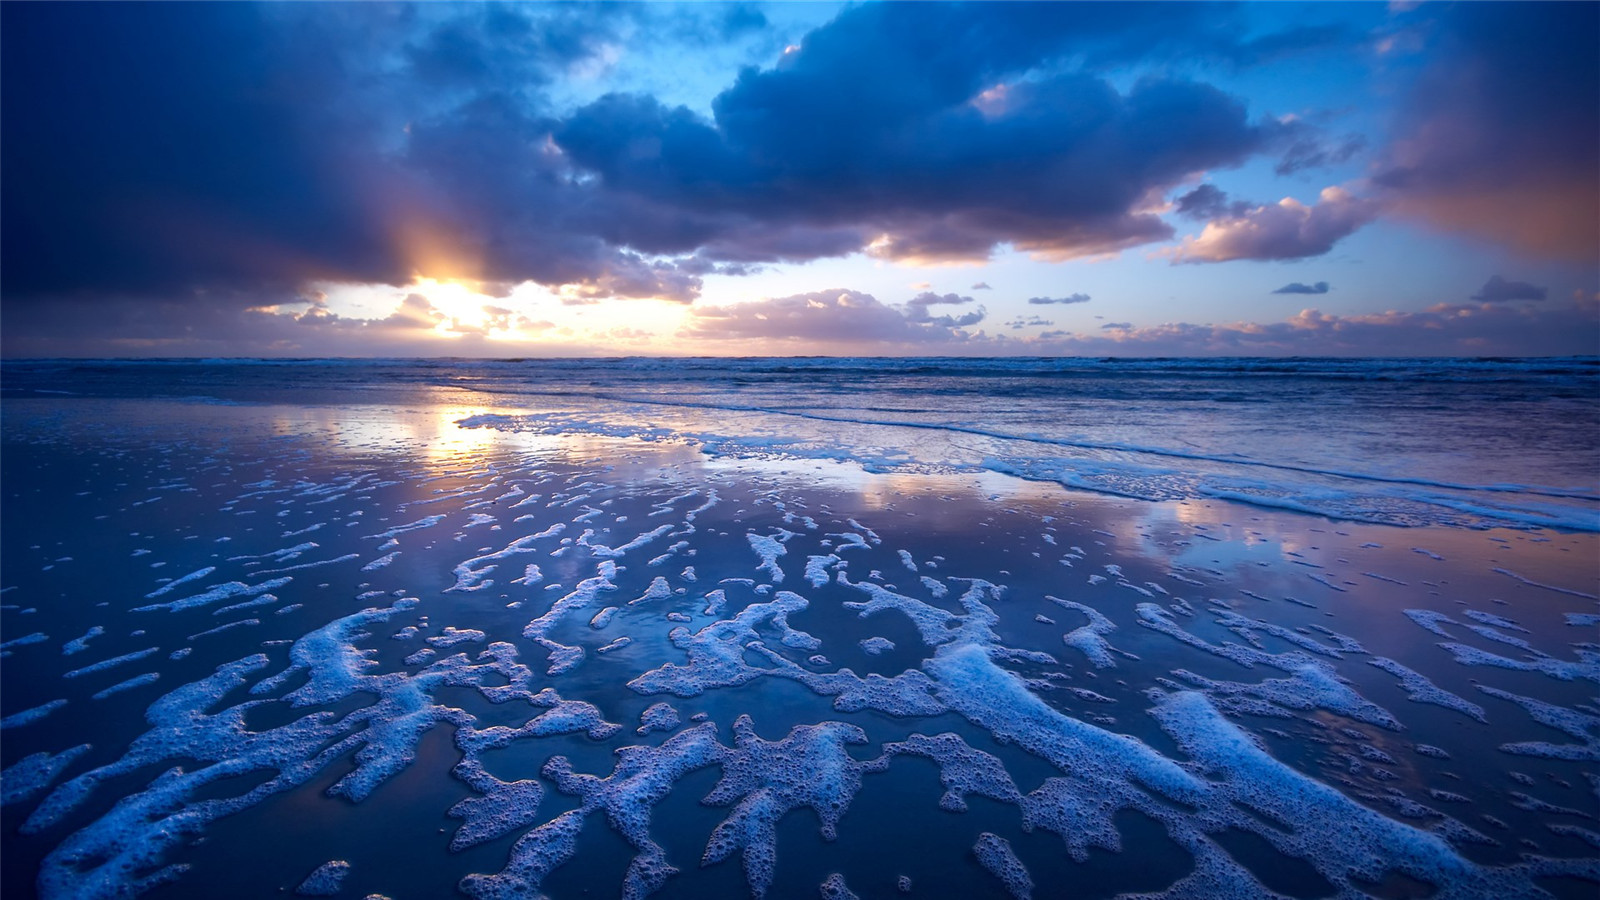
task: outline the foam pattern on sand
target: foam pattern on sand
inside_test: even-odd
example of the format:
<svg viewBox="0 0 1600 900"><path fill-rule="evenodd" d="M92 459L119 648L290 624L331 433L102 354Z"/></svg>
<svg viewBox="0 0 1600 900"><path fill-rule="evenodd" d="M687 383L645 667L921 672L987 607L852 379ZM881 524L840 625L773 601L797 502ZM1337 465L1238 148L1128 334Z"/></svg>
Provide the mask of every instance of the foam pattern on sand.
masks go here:
<svg viewBox="0 0 1600 900"><path fill-rule="evenodd" d="M772 883L777 852L775 827L778 820L793 808L810 807L820 820L820 833L825 840L835 840L838 822L858 790L864 772L883 768L884 760L861 764L846 752L845 744L867 744L866 732L854 725L836 722L796 727L780 741L767 741L756 735L750 716L742 716L734 723L735 745L722 762L723 778L705 799L714 806L738 802L726 820L713 831L702 861L703 865L720 861L739 851L753 898L763 898Z"/></svg>
<svg viewBox="0 0 1600 900"><path fill-rule="evenodd" d="M1543 897L1552 883L1600 883L1592 817L1600 788L1593 585L1527 561L1528 578L1498 576L1462 545L1374 530L1346 534L1317 519L1260 519L1271 495L1244 507L1194 500L1212 487L1168 485L1192 506L1127 510L1042 495L966 492L971 480L897 494L861 472L777 455L696 457L670 441L509 450L512 435L478 431L490 443L469 452L417 455L405 435L368 434L358 456L243 449L145 454L150 483L193 486L196 522L159 520L154 509L106 507L107 570L133 584L72 608L53 606L43 567L5 597L6 755L0 798L39 858L32 886L42 898L132 897L164 885L202 891L190 867L230 832L213 824L247 810L292 843L304 808L336 802L352 822L401 799L452 826L412 847L472 898L540 897L575 879L631 899L738 879L757 900L792 889L854 897L840 872L869 894L896 883L958 896L1046 894L1103 853L1140 857L1152 828L1181 863L1153 896L1276 896L1279 856L1350 898L1396 876L1423 883L1437 897ZM910 808L934 818L916 827L961 829L959 873L944 885L900 857L873 882L858 876L863 841L905 824ZM346 857L390 896L409 889L360 861L358 842L288 864L264 859L261 883L321 896L340 891ZM1486 571L1496 597L1433 595ZM1093 476L1100 489L1142 474L1106 465ZM280 614L217 624L217 615L261 606ZM821 839L793 852L784 844L798 822ZM1515 553L1559 558L1517 531ZM1308 571L1334 590L1300 602ZM181 574L151 586L152 559ZM1097 869L1105 895L1135 893ZM158 540L159 528L193 530L196 539ZM1250 834L1249 852L1223 835Z"/></svg>

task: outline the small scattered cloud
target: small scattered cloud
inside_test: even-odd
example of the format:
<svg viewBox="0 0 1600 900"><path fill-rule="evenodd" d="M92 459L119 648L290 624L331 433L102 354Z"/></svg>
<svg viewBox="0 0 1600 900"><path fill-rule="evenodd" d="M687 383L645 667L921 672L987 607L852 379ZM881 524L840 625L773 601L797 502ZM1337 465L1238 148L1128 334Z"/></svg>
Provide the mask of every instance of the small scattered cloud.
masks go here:
<svg viewBox="0 0 1600 900"><path fill-rule="evenodd" d="M1250 204L1237 201L1229 203L1226 192L1211 184L1205 182L1177 198L1174 202L1174 210L1178 215L1195 220L1203 221L1231 216L1237 217L1245 214L1250 208Z"/></svg>
<svg viewBox="0 0 1600 900"><path fill-rule="evenodd" d="M1238 260L1287 260L1318 256L1330 251L1335 244L1372 220L1378 212L1378 203L1369 199L1357 197L1338 187L1329 187L1321 191L1318 204L1310 206L1288 197L1273 205L1255 207L1240 214L1232 213L1210 221L1199 236L1186 238L1180 246L1169 252L1175 263L1205 263Z"/></svg>
<svg viewBox="0 0 1600 900"><path fill-rule="evenodd" d="M986 314L985 308L981 307L959 316L932 316L928 311L928 307L936 305L964 305L974 302L974 298L951 293L940 295L925 291L906 303L905 314L908 321L916 323L930 323L950 327L966 327L982 321Z"/></svg>
<svg viewBox="0 0 1600 900"><path fill-rule="evenodd" d="M1489 303L1522 300L1544 300L1547 296L1547 289L1527 282L1509 281L1498 275L1493 275L1476 294L1472 295L1471 299Z"/></svg>
<svg viewBox="0 0 1600 900"><path fill-rule="evenodd" d="M1137 325L1109 321L1086 332L1049 328L1041 317L1018 317L996 334L952 324L958 317L931 315L933 306L969 307L970 298L936 296L921 303L886 304L860 291L840 289L719 307L679 307L686 324L666 346L673 352L748 353L1160 356L1532 356L1591 354L1600 320L1600 293L1585 289L1540 303L1440 303L1423 310L1341 315L1308 309L1278 322ZM358 346L364 355L410 356L609 355L648 339L636 324L614 323L611 332L580 331L526 315L514 316L520 338L454 322L420 294L412 294L383 319L349 319L314 305L301 313L183 307L154 310L140 297L113 304L79 304L76 317L55 316L4 332L5 353L18 356L152 356L237 354L298 357L348 355ZM182 313L188 326L175 338L167 323ZM668 335L658 335L650 346L654 353ZM498 306L482 310L491 317L503 315ZM27 318L34 308L24 306L15 315Z"/></svg>
<svg viewBox="0 0 1600 900"><path fill-rule="evenodd" d="M395 312L380 322L385 326L399 328L432 329L447 317L438 311L426 297L420 294L413 293L407 295Z"/></svg>
<svg viewBox="0 0 1600 900"><path fill-rule="evenodd" d="M1147 356L1525 356L1592 354L1596 329L1600 327L1600 302L1577 298L1569 304L1438 303L1424 310L1340 315L1308 309L1279 322L1241 322L1202 325L1179 322L1137 328L1126 322L1106 323L1095 333L1045 332L1033 338L1009 338L1012 345L1028 345L1034 355ZM1020 346L1011 346L1007 352L1023 352Z"/></svg>
<svg viewBox="0 0 1600 900"><path fill-rule="evenodd" d="M1038 316L1024 317L1018 317L1005 323L1007 327L1013 330L1019 330L1025 327L1033 327L1052 326L1055 324L1053 320L1048 320Z"/></svg>
<svg viewBox="0 0 1600 900"><path fill-rule="evenodd" d="M972 285L970 289L973 290L992 290L991 286L986 282L981 281Z"/></svg>
<svg viewBox="0 0 1600 900"><path fill-rule="evenodd" d="M1280 175L1289 175L1306 169L1323 168L1348 162L1367 147L1367 141L1362 135L1348 135L1336 142L1330 142L1316 136L1303 137L1291 143L1275 167L1275 172Z"/></svg>
<svg viewBox="0 0 1600 900"><path fill-rule="evenodd" d="M1028 303L1034 305L1073 304L1084 303L1091 300L1091 296L1084 293L1075 293L1067 296L1058 298L1044 297L1033 297L1028 299Z"/></svg>
<svg viewBox="0 0 1600 900"><path fill-rule="evenodd" d="M1298 282L1293 282L1270 292L1274 294L1308 294L1315 295L1328 293L1330 289L1329 282L1320 281L1310 285Z"/></svg>

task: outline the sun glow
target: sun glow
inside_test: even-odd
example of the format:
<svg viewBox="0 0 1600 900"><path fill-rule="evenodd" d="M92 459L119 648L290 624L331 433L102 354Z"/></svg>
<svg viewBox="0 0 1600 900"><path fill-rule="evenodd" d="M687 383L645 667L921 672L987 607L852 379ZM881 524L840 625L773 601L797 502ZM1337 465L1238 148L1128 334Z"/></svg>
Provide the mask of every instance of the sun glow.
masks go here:
<svg viewBox="0 0 1600 900"><path fill-rule="evenodd" d="M417 340L452 344L451 354L570 352L618 355L674 352L673 335L684 327L687 307L674 301L587 296L579 285L542 285L529 280L513 286L465 278L416 275L404 284L318 282L309 285L302 301L310 305L304 312L277 311L308 324L350 329L398 340ZM483 351L483 344L499 345L504 350Z"/></svg>
<svg viewBox="0 0 1600 900"><path fill-rule="evenodd" d="M493 299L479 292L477 285L462 281L420 277L404 289L408 292L422 295L441 317L432 330L441 336L456 337L466 333L488 334L494 331L510 331L509 315L495 316Z"/></svg>

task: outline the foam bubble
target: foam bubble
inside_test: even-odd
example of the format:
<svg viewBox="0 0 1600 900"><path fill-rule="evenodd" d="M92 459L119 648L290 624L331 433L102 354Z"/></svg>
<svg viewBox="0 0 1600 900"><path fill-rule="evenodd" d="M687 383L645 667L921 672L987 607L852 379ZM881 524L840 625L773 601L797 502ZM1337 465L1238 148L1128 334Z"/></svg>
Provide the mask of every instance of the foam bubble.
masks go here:
<svg viewBox="0 0 1600 900"><path fill-rule="evenodd" d="M773 583L781 583L785 575L776 560L788 552L782 543L798 535L792 532L779 528L771 535L759 535L751 531L746 536L751 548L761 558L761 564L757 566L757 572L764 571L768 573Z"/></svg>
<svg viewBox="0 0 1600 900"><path fill-rule="evenodd" d="M295 890L296 894L304 896L333 896L338 894L350 869L350 864L343 860L333 860L323 864L313 871Z"/></svg>
<svg viewBox="0 0 1600 900"><path fill-rule="evenodd" d="M578 544L586 546L591 556L598 558L615 559L623 556L630 551L645 545L671 532L675 526L666 524L647 532L642 533L630 541L620 546L613 548L603 545L589 543L581 538ZM585 539L590 535L586 532Z"/></svg>
<svg viewBox="0 0 1600 900"><path fill-rule="evenodd" d="M1459 711L1482 722L1487 722L1483 708L1452 693L1439 688L1423 675L1389 658L1380 657L1367 661L1372 665L1397 676L1403 688L1408 691L1408 699L1414 702L1428 703Z"/></svg>
<svg viewBox="0 0 1600 900"><path fill-rule="evenodd" d="M663 576L656 576L646 590L644 594L633 600L629 601L629 606L662 599L670 598L675 591Z"/></svg>
<svg viewBox="0 0 1600 900"><path fill-rule="evenodd" d="M159 651L159 647L151 647L142 650L136 651L100 661L96 663L66 672L62 677L72 679L87 675L94 674L123 664L145 658Z"/></svg>
<svg viewBox="0 0 1600 900"><path fill-rule="evenodd" d="M538 893L538 888L548 873L575 854L577 838L582 829L585 809L567 812L524 835L512 847L510 861L505 869L494 875L467 875L459 885L461 891L476 900L525 900L530 897L543 898L543 894Z"/></svg>
<svg viewBox="0 0 1600 900"><path fill-rule="evenodd" d="M822 587L831 579L827 569L840 563L840 558L834 554L808 556L805 568L805 577L813 587Z"/></svg>
<svg viewBox="0 0 1600 900"><path fill-rule="evenodd" d="M8 649L13 647L41 643L49 640L49 636L41 632L36 632L0 643L0 650Z"/></svg>
<svg viewBox="0 0 1600 900"><path fill-rule="evenodd" d="M474 629L459 629L453 626L445 626L442 634L427 638L426 642L430 645L437 648L444 648L467 642L484 642L487 636L483 631Z"/></svg>
<svg viewBox="0 0 1600 900"><path fill-rule="evenodd" d="M92 699L101 700L118 693L153 683L159 679L159 673L152 672L136 676L108 687L92 695Z"/></svg>
<svg viewBox="0 0 1600 900"><path fill-rule="evenodd" d="M792 809L807 805L818 815L824 840L834 840L839 819L859 788L863 772L881 770L887 763L886 758L864 763L851 758L844 746L868 742L860 727L840 722L796 726L780 741L767 741L756 735L750 716L742 715L734 723L735 747L723 760L723 777L704 802L715 806L738 802L726 820L713 831L701 864L716 863L739 851L753 898L761 900L771 885L776 859L776 822Z"/></svg>
<svg viewBox="0 0 1600 900"><path fill-rule="evenodd" d="M891 641L882 637L874 636L860 641L859 645L864 652L873 655L878 655L895 649L895 644Z"/></svg>
<svg viewBox="0 0 1600 900"><path fill-rule="evenodd" d="M1600 868L1595 861L1534 859L1501 868L1482 867L1457 854L1441 837L1385 817L1272 758L1234 724L1227 722L1201 694L1181 691L1159 697L1152 713L1185 752L1213 778L1210 789L1228 802L1239 804L1290 829L1265 828L1252 817L1239 815L1233 824L1261 835L1282 852L1309 860L1322 876L1342 890L1353 893L1359 889L1353 878L1375 883L1390 869L1437 887L1439 898L1525 895L1528 877L1562 872L1595 877Z"/></svg>
<svg viewBox="0 0 1600 900"><path fill-rule="evenodd" d="M1513 702L1523 707L1534 721L1578 738L1581 744L1556 745L1546 742L1516 742L1501 744L1499 749L1512 754L1557 759L1588 761L1600 761L1600 716L1558 706L1537 699L1479 684L1478 689L1488 695Z"/></svg>
<svg viewBox="0 0 1600 900"><path fill-rule="evenodd" d="M636 729L637 734L644 735L654 731L671 731L679 727L680 721L677 711L670 705L664 702L658 702L647 708L640 716L641 725Z"/></svg>
<svg viewBox="0 0 1600 900"><path fill-rule="evenodd" d="M0 773L0 806L28 800L47 787L64 770L91 748L90 744L82 744L57 753L39 752L22 758Z"/></svg>
<svg viewBox="0 0 1600 900"><path fill-rule="evenodd" d="M87 649L89 640L93 638L105 634L106 628L97 625L89 628L85 634L69 641L63 646L63 655L71 655Z"/></svg>
<svg viewBox="0 0 1600 900"><path fill-rule="evenodd" d="M1117 665L1111 653L1112 649L1103 636L1116 630L1116 625L1108 618L1093 608L1077 602L1046 595L1046 599L1064 608L1074 610L1083 614L1089 619L1088 623L1062 636L1063 643L1083 653L1096 668L1109 668Z"/></svg>
<svg viewBox="0 0 1600 900"><path fill-rule="evenodd" d="M292 581L292 577L282 577L265 581L255 585L249 585L242 582L235 581L217 585L202 593L172 601L136 607L131 611L144 612L166 609L172 613L238 597L251 597L280 588Z"/></svg>
<svg viewBox="0 0 1600 900"><path fill-rule="evenodd" d="M822 883L819 890L823 900L860 900L857 894L851 891L846 884L844 877L838 873L832 873Z"/></svg>
<svg viewBox="0 0 1600 900"><path fill-rule="evenodd" d="M990 832L983 832L972 850L983 868L1001 880L1009 893L1016 900L1027 900L1031 898L1034 885L1029 874L1007 840Z"/></svg>
<svg viewBox="0 0 1600 900"><path fill-rule="evenodd" d="M884 745L883 752L890 757L909 754L926 757L936 762L940 769L940 778L945 791L938 803L941 808L955 813L967 810L966 795L975 793L1001 802L1021 804L1022 797L1001 761L992 755L972 748L958 735L948 732L930 737L915 733L903 741Z"/></svg>

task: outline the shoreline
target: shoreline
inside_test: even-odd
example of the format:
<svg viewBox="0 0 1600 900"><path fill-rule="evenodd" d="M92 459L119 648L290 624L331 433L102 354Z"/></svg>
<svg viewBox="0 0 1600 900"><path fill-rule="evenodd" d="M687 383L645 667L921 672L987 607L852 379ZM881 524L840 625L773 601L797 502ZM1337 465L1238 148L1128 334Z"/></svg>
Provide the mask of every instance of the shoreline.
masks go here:
<svg viewBox="0 0 1600 900"><path fill-rule="evenodd" d="M1158 709L1251 735L1277 762L1271 773L1414 834L1442 834L1452 845L1449 867L1476 866L1525 884L1517 858L1528 840L1583 869L1582 816L1589 769L1539 703L1581 717L1600 667L1582 658L1589 627L1568 620L1595 614L1595 534L1360 525L1212 500L1128 501L1000 475L873 473L837 461L707 456L688 444L479 432L448 443L449 415L425 416L420 430L335 432L352 421L180 403L182 439L144 407L127 426L7 416L8 475L36 465L37 502L7 498L6 571L34 573L1 596L7 641L36 627L46 640L10 647L9 672L28 665L28 692L6 691L5 716L63 697L67 706L6 734L5 763L72 746L94 713L97 749L62 766L59 782L115 760L145 704L230 661L265 653L258 680L283 668L320 626L365 608L394 610L333 640L370 656L385 695L456 653L506 641L531 674L601 731L519 740L487 771L544 785L519 834L577 802L539 771L556 754L603 778L617 746L664 747L704 713L727 753L738 750L734 721L749 712L759 739L779 745L830 722L863 730L867 744L837 746L864 769L835 843L786 816L777 852L781 870L814 885L833 868L860 889L881 876L842 836L881 834L893 817L880 803L927 804L942 841L973 842L972 826L1006 839L1036 878L1073 877L1108 895L1140 880L1111 861L1176 839L1199 868L1168 874L1180 881L1220 867L1247 879L1302 865L1298 891L1341 877L1330 861L1235 821L1228 841L1121 792L1123 854L1039 855L1058 836L1022 829L1014 807L973 798L981 815L940 812L937 786L884 747L947 732L998 761L1020 793L1042 804L1050 779L1082 775L1044 736L1059 729L1189 766L1216 750ZM510 834L459 855L444 848L456 822L443 819L436 849L406 853L360 836L359 824L399 795L444 809L461 797L461 725L442 721L417 733L416 759L375 782L370 800L316 798L352 771L348 762L206 826L207 845L174 852L206 877L161 890L166 897L262 874L239 864L262 827L292 835L297 860L323 842L296 822L315 809L357 828L345 842L358 882L380 890L384 869L427 867L440 884L498 870L515 851ZM17 517L36 535L78 526L98 501L61 490L96 474L95 464L122 472L121 505L105 506L99 549L22 549ZM261 583L274 571L276 602L214 617L224 603L139 614L131 606L181 600L216 582ZM142 672L139 659L82 679L47 677L151 644L193 653L155 666L160 680L101 701L87 695ZM20 616L21 603L46 587L115 583L142 568L145 583L102 609L57 606ZM546 707L482 702L472 682L435 702L469 728L520 727ZM583 859L619 878L629 859L591 816L572 860L552 870L550 886L571 886ZM706 838L729 811L697 803L716 781L696 767L661 809ZM62 832L18 837L19 820L48 792L5 808L10 890L26 860L41 860ZM917 623L953 617L992 662L960 656ZM768 650L721 657L725 628L746 615ZM724 884L736 862L697 871L676 838L677 885ZM638 716L663 701L680 716L678 731L635 735ZM982 895L994 886L981 866L955 865L938 875ZM108 626L86 653L64 656L57 647L92 624ZM561 522L535 554L493 555ZM786 596L802 598L782 626L762 611ZM584 648L574 668L551 676L562 647ZM671 667L725 660L688 683ZM352 693L331 708L349 716L369 704ZM912 848L889 839L882 851L911 864ZM219 570L179 586L212 553ZM278 713L254 726L288 728L297 718ZM603 605L620 610L603 627L589 624ZM567 603L552 630L527 630ZM511 584L535 560L541 580ZM280 866L273 877L292 889L299 876ZM902 694L863 691L883 677ZM259 623L187 638L248 617ZM279 551L298 542L313 544L299 559ZM587 600L583 583L616 584ZM198 411L215 415L213 429L195 428ZM390 640L408 622L417 637Z"/></svg>

